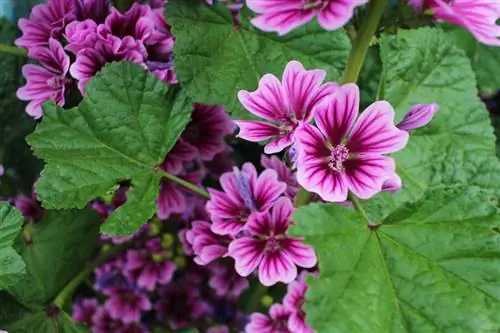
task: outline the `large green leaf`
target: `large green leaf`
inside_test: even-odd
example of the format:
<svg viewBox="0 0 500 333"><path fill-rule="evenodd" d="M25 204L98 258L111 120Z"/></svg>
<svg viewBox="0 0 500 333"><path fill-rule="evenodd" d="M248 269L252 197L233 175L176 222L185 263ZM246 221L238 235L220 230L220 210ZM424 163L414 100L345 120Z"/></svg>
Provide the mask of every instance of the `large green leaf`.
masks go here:
<svg viewBox="0 0 500 333"><path fill-rule="evenodd" d="M159 177L152 176L155 171L177 140L189 119L192 108L190 100L174 86L168 86L135 64L123 62L111 64L105 67L97 77L87 85L86 96L79 106L70 110L65 110L52 104L45 105L43 120L34 133L28 137L28 141L36 155L45 160L47 164L36 185L37 193L46 208L63 208L82 207L92 199L105 193L119 181L128 179L132 180L132 187L140 188L137 192L148 191L130 198L125 205L134 205L135 209L134 221L127 221L125 226L115 229L111 227L105 229L111 233L132 233L154 214L157 189L159 185Z"/></svg>
<svg viewBox="0 0 500 333"><path fill-rule="evenodd" d="M23 275L25 268L23 260L16 252L13 247L14 240L17 238L23 224L23 217L20 212L11 206L6 202L0 202L0 290L2 290L16 282Z"/></svg>
<svg viewBox="0 0 500 333"><path fill-rule="evenodd" d="M86 328L74 322L68 314L52 306L32 306L28 308L20 304L9 295L0 293L0 327L10 333L84 333L89 331Z"/></svg>
<svg viewBox="0 0 500 333"><path fill-rule="evenodd" d="M477 187L456 186L447 188L434 189L427 192L424 198L412 204L407 204L392 212L383 220L369 220L356 211L337 205L324 205L314 204L299 209L293 217L299 225L293 229L294 234L306 237L306 242L313 246L319 256L320 274L319 279L311 279L306 306L309 322L318 332L325 333L399 333L408 332L417 333L498 332L500 328L500 242L499 234L500 216L497 212L498 198Z"/></svg>
<svg viewBox="0 0 500 333"><path fill-rule="evenodd" d="M96 212L88 210L68 210L64 211L47 211L41 221L35 225L29 225L25 232L31 236L31 242L26 243L23 237L20 237L16 245L17 250L26 263L27 273L7 290L24 304L31 305L35 304L44 305L52 301L64 286L79 272L83 269L98 245L99 235L100 217Z"/></svg>
<svg viewBox="0 0 500 333"><path fill-rule="evenodd" d="M418 30L400 31L397 36L386 36L381 41L381 55L384 65L384 73L385 99L389 100L396 110L398 119L401 119L411 106L418 103L428 103L437 102L441 108L434 120L428 125L412 132L408 145L403 151L395 154L398 171L403 178L405 189L396 195L385 194L379 197L370 204L386 208L385 214L401 203L421 195L427 187L442 184L472 184L500 195L500 165L495 155L495 139L487 112L483 104L478 98L475 77L469 61L463 50L455 46L447 34L438 29L423 28ZM376 210L384 215L384 210Z"/></svg>
<svg viewBox="0 0 500 333"><path fill-rule="evenodd" d="M329 80L338 80L345 66L350 47L349 39L343 30L334 32L326 31L314 22L295 30L286 36L280 37L275 34L261 32L249 23L251 13L245 9L241 14L241 27L235 28L231 14L224 5L216 3L211 7L200 1L171 0L167 3L166 14L176 39L174 68L183 87L194 100L203 103L224 105L228 111L237 113L232 117L242 118L250 116L248 112L244 112L237 99L238 90L253 90L257 88L260 77L267 73L272 73L280 77L286 64L293 59L303 63L306 68L321 68L327 71Z"/></svg>

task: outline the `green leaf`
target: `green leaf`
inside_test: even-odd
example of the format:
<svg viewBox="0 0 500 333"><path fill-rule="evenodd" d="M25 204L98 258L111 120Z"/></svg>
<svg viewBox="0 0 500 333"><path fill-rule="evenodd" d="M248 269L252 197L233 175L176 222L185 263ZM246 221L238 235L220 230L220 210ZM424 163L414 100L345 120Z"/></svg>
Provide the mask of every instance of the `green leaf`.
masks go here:
<svg viewBox="0 0 500 333"><path fill-rule="evenodd" d="M23 260L16 252L13 247L14 240L16 239L22 227L23 221L23 217L20 212L11 206L6 202L0 202L0 285L0 291L11 285L20 279L25 272L25 266Z"/></svg>
<svg viewBox="0 0 500 333"><path fill-rule="evenodd" d="M26 263L27 274L18 280L19 281L7 290L20 301L25 304L34 304L45 305L52 301L64 286L79 272L84 268L98 244L99 236L100 217L96 212L89 210L67 210L65 211L47 211L41 221L35 225L29 225L30 228L25 231L31 235L31 242L27 243L20 237L16 245L18 251Z"/></svg>
<svg viewBox="0 0 500 333"><path fill-rule="evenodd" d="M299 224L293 229L293 234L306 237L306 242L312 245L318 254L321 273L319 279L310 279L306 307L309 321L313 328L322 333L364 332L383 333L395 332L430 333L434 332L455 333L498 332L500 328L500 242L499 234L500 216L497 212L498 198L477 187L456 186L447 188L436 188L426 192L424 198L414 203L405 205L393 211L383 220L366 220L364 216L353 210L337 205L324 205L314 204L298 209L293 218Z"/></svg>
<svg viewBox="0 0 500 333"><path fill-rule="evenodd" d="M470 184L489 190L493 193L500 194L500 164L495 155L495 139L487 111L477 96L476 82L469 60L462 50L455 46L446 33L438 29L424 28L418 30L400 31L397 36L385 36L381 42L381 56L384 64L385 90L385 97L395 108L399 121L413 104L438 102L440 110L430 124L412 132L408 145L403 151L395 154L398 172L403 178L404 190L396 195L386 194L379 196L368 207L386 207L386 212L376 209L382 214L374 218L380 218L403 202L417 198L429 187L444 184ZM374 210L369 208L369 213L373 214Z"/></svg>
<svg viewBox="0 0 500 333"><path fill-rule="evenodd" d="M161 175L157 174L148 174L148 175L137 177L130 190L127 195L127 204L121 206L106 220L101 229L102 232L109 234L121 234L123 235L130 234L137 230L145 221L151 217L150 212L154 212L156 208L156 202L159 192Z"/></svg>
<svg viewBox="0 0 500 333"><path fill-rule="evenodd" d="M125 232L130 233L133 226L139 226L154 214L155 208L152 204L156 198L157 188L147 184L151 183L152 175L177 140L189 119L192 108L190 100L174 86L168 86L135 64L123 62L111 64L105 67L97 77L87 85L85 98L79 106L70 110L65 110L52 104L46 104L44 108L44 119L33 134L29 136L28 141L36 155L45 160L47 164L36 186L37 194L46 208L81 208L94 198L104 194L119 181L129 179L139 194L124 205L133 205L135 209L140 210L135 216L141 217L141 221L124 221L128 225L116 230L112 227L105 227L109 233ZM133 208L124 208L125 212L130 212Z"/></svg>
<svg viewBox="0 0 500 333"><path fill-rule="evenodd" d="M456 45L464 50L469 57L476 75L478 87L480 91L487 94L492 93L500 89L500 47L486 45L479 42L465 29L459 26L449 25L444 27L446 32Z"/></svg>
<svg viewBox="0 0 500 333"><path fill-rule="evenodd" d="M0 294L0 327L10 333L85 333L89 331L86 328L74 322L68 314L52 306L34 306L28 308L20 304L13 298L6 294Z"/></svg>
<svg viewBox="0 0 500 333"><path fill-rule="evenodd" d="M343 29L335 32L326 31L315 22L309 24L281 37L275 34L262 32L252 26L249 22L252 14L246 10L242 10L240 27L235 29L231 14L224 5L217 3L210 7L202 1L173 0L168 2L166 9L169 23L176 38L174 67L182 86L192 98L201 103L224 105L229 112L234 112L233 117L247 118L251 115L243 109L237 99L238 90L256 90L260 77L267 73L272 73L280 77L286 64L292 60L298 60L307 68L322 68L328 72L327 80L338 80L345 66L350 48L349 40Z"/></svg>

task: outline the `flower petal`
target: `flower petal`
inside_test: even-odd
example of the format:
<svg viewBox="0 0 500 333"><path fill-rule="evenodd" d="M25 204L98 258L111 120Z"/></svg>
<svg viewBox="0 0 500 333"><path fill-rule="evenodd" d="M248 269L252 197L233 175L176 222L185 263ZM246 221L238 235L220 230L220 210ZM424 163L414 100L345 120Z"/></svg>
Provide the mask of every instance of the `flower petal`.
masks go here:
<svg viewBox="0 0 500 333"><path fill-rule="evenodd" d="M276 251L278 252L267 252L263 257L259 267L259 281L265 286L272 286L278 282L282 282L287 284L293 281L297 276L297 268L290 258L289 258L285 252Z"/></svg>
<svg viewBox="0 0 500 333"><path fill-rule="evenodd" d="M394 172L394 175L386 180L383 184L382 187L382 191L387 192L393 192L391 193L398 192L402 187L402 181L398 174Z"/></svg>
<svg viewBox="0 0 500 333"><path fill-rule="evenodd" d="M328 139L333 146L339 145L353 126L358 115L359 111L359 87L355 84L347 84L340 87L330 99L317 108L315 117L315 121L320 130Z"/></svg>
<svg viewBox="0 0 500 333"><path fill-rule="evenodd" d="M283 250L292 261L296 264L302 267L306 268L310 268L314 267L317 263L317 257L313 249L309 246L301 242L301 240L289 237L283 239L281 243Z"/></svg>
<svg viewBox="0 0 500 333"><path fill-rule="evenodd" d="M288 227L292 222L291 217L294 211L293 203L287 197L282 197L276 201L272 208L270 212L270 225L274 230L275 234L283 234L287 231Z"/></svg>
<svg viewBox="0 0 500 333"><path fill-rule="evenodd" d="M259 176L257 180L255 188L253 190L253 197L255 201L255 205L259 211L264 211L270 208L273 203L283 194L286 189L286 184L278 180L277 174L274 170L266 169Z"/></svg>
<svg viewBox="0 0 500 333"><path fill-rule="evenodd" d="M264 119L278 122L286 116L287 116L288 108L285 100L282 86L280 81L273 74L265 74L260 80L258 89L253 92L243 91L243 90L238 93L238 97L243 106L251 113Z"/></svg>
<svg viewBox="0 0 500 333"><path fill-rule="evenodd" d="M290 9L277 12L272 12L259 15L249 21L262 31L271 32L276 32L280 35L284 35L304 24L310 21L316 14L311 10L304 10L300 8L298 9Z"/></svg>
<svg viewBox="0 0 500 333"><path fill-rule="evenodd" d="M272 124L262 121L242 120L235 121L236 125L240 128L240 130L237 136L238 137L251 142L257 142L269 139L280 135L280 129L276 126Z"/></svg>
<svg viewBox="0 0 500 333"><path fill-rule="evenodd" d="M395 172L395 162L391 157L381 156L361 156L348 160L344 163L347 186L356 196L362 199L368 199L382 190L382 186L386 180L390 178Z"/></svg>
<svg viewBox="0 0 500 333"><path fill-rule="evenodd" d="M336 85L330 84L320 87L326 76L326 72L322 70L305 70L302 64L297 61L290 61L285 68L283 76L283 90L287 97L288 103L292 111L295 113L296 119L300 120L309 121L312 115L313 108L322 101L325 97L334 92Z"/></svg>
<svg viewBox="0 0 500 333"><path fill-rule="evenodd" d="M255 240L249 237L242 237L231 242L228 249L228 256L234 258L235 262L235 269L238 274L245 277L251 274L257 267L260 263L264 255L264 249L265 243Z"/></svg>
<svg viewBox="0 0 500 333"><path fill-rule="evenodd" d="M320 25L324 28L328 30L335 30L341 28L352 18L355 7L360 6L367 3L369 0L335 0L333 1L329 1L329 3L326 7L321 10L318 16L318 21Z"/></svg>
<svg viewBox="0 0 500 333"><path fill-rule="evenodd" d="M280 152L284 149L292 145L294 141L293 133L289 133L289 134L282 136L279 137L266 144L264 148L264 152L267 154L272 154Z"/></svg>
<svg viewBox="0 0 500 333"><path fill-rule="evenodd" d="M384 101L379 101L372 104L363 112L354 126L347 143L347 146L350 152L356 154L373 154L371 153L382 154L391 153L400 150L407 144L408 138L408 133L399 129L394 126L394 110L388 102Z"/></svg>

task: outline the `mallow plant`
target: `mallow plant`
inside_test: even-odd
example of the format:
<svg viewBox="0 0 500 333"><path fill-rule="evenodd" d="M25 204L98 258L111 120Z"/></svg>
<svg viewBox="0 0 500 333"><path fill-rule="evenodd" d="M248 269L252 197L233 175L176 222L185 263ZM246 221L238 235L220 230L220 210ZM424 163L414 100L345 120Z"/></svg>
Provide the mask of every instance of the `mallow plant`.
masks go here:
<svg viewBox="0 0 500 333"><path fill-rule="evenodd" d="M2 20L0 127L2 131L0 227L0 329L10 333L142 333L146 332L255 333L467 333L500 332L500 170L494 131L485 105L479 98L500 87L500 0L275 0L215 1L189 0L47 0L14 25Z"/></svg>

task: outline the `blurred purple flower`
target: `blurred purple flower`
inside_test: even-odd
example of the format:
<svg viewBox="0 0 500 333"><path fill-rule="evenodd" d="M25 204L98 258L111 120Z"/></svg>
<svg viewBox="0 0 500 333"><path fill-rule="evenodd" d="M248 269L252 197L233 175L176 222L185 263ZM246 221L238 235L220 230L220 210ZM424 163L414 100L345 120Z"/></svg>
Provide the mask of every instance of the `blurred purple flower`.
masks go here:
<svg viewBox="0 0 500 333"><path fill-rule="evenodd" d="M141 318L142 311L148 311L153 307L148 297L144 294L136 290L128 287L120 286L118 287L112 287L104 290L103 293L109 297L105 303L104 306L112 319L119 319L125 323L138 322Z"/></svg>

